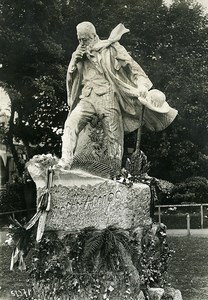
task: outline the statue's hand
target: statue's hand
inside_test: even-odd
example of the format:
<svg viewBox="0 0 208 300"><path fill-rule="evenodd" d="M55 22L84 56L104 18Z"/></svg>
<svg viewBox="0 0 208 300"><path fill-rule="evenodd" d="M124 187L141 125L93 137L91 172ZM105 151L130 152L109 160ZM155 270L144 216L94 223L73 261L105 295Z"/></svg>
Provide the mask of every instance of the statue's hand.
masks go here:
<svg viewBox="0 0 208 300"><path fill-rule="evenodd" d="M138 97L146 98L148 93L148 89L143 85L139 85L138 88Z"/></svg>
<svg viewBox="0 0 208 300"><path fill-rule="evenodd" d="M79 60L83 58L83 56L86 52L86 47L79 45L75 51L74 53L73 51L72 58L72 59L74 62L75 63Z"/></svg>

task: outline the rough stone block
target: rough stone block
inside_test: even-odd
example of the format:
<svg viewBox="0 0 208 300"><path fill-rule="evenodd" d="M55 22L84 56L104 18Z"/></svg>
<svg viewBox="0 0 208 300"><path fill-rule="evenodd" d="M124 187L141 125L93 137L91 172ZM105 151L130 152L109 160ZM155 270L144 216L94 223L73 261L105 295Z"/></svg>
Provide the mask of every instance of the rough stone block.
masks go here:
<svg viewBox="0 0 208 300"><path fill-rule="evenodd" d="M141 290L138 296L137 300L145 300L145 297L143 292Z"/></svg>
<svg viewBox="0 0 208 300"><path fill-rule="evenodd" d="M182 295L180 291L180 290L169 287L167 288L165 288L164 297L163 296L164 300L168 299L166 300L182 300Z"/></svg>
<svg viewBox="0 0 208 300"><path fill-rule="evenodd" d="M79 171L56 170L54 175L53 184L51 189L52 203L51 209L48 214L46 226L46 230L61 230L74 231L82 229L86 227L93 226L99 229L105 228L111 225L115 225L124 229L134 227L143 226L151 224L150 212L150 190L148 185L137 183L130 187L115 181L103 178ZM46 184L46 175L35 173L34 170L28 169L36 184L39 196Z"/></svg>
<svg viewBox="0 0 208 300"><path fill-rule="evenodd" d="M162 288L150 288L149 291L150 300L161 300L164 294L164 289Z"/></svg>

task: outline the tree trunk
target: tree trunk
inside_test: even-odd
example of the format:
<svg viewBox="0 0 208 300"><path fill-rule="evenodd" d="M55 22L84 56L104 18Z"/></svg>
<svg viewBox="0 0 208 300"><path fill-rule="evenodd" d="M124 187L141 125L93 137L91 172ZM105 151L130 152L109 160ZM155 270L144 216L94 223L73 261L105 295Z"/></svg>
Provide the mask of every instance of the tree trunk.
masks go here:
<svg viewBox="0 0 208 300"><path fill-rule="evenodd" d="M24 170L24 166L20 160L19 156L18 155L17 151L13 142L13 136L14 122L13 124L15 110L11 107L11 114L9 122L9 126L8 137L7 142L8 140L8 145L10 149L12 155L16 166L17 167L18 175L21 176L22 176Z"/></svg>

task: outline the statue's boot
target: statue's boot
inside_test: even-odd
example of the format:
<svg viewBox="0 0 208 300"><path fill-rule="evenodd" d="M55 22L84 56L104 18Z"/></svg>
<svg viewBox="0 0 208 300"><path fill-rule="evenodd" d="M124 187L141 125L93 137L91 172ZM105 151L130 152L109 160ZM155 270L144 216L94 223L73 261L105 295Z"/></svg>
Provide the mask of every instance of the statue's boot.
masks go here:
<svg viewBox="0 0 208 300"><path fill-rule="evenodd" d="M71 168L72 160L69 160L62 157L63 158L59 159L58 164L54 167L56 168L65 169L69 169Z"/></svg>

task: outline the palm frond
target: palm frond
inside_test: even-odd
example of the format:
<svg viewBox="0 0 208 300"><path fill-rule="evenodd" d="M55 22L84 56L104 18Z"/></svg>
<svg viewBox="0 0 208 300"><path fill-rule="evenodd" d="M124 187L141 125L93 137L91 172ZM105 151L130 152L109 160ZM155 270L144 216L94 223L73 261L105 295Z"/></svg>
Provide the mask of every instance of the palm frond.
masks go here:
<svg viewBox="0 0 208 300"><path fill-rule="evenodd" d="M99 270L104 269L113 271L117 271L126 269L126 264L128 263L132 256L132 251L129 232L113 225L106 228L102 230L97 230L92 228L88 232L84 243L83 256L83 262L94 267L94 269ZM123 253L128 253L128 262L126 260L127 255ZM132 260L131 262L132 266L133 264Z"/></svg>
<svg viewBox="0 0 208 300"><path fill-rule="evenodd" d="M114 251L116 242L115 236L112 231L107 228L104 231L105 242L103 246L104 254L106 256L110 255Z"/></svg>
<svg viewBox="0 0 208 300"><path fill-rule="evenodd" d="M102 231L97 230L93 232L91 237L90 238L86 240L84 247L83 256L85 262L87 262L89 260L93 259L98 252L99 252L101 247L102 247L104 240L104 235Z"/></svg>

